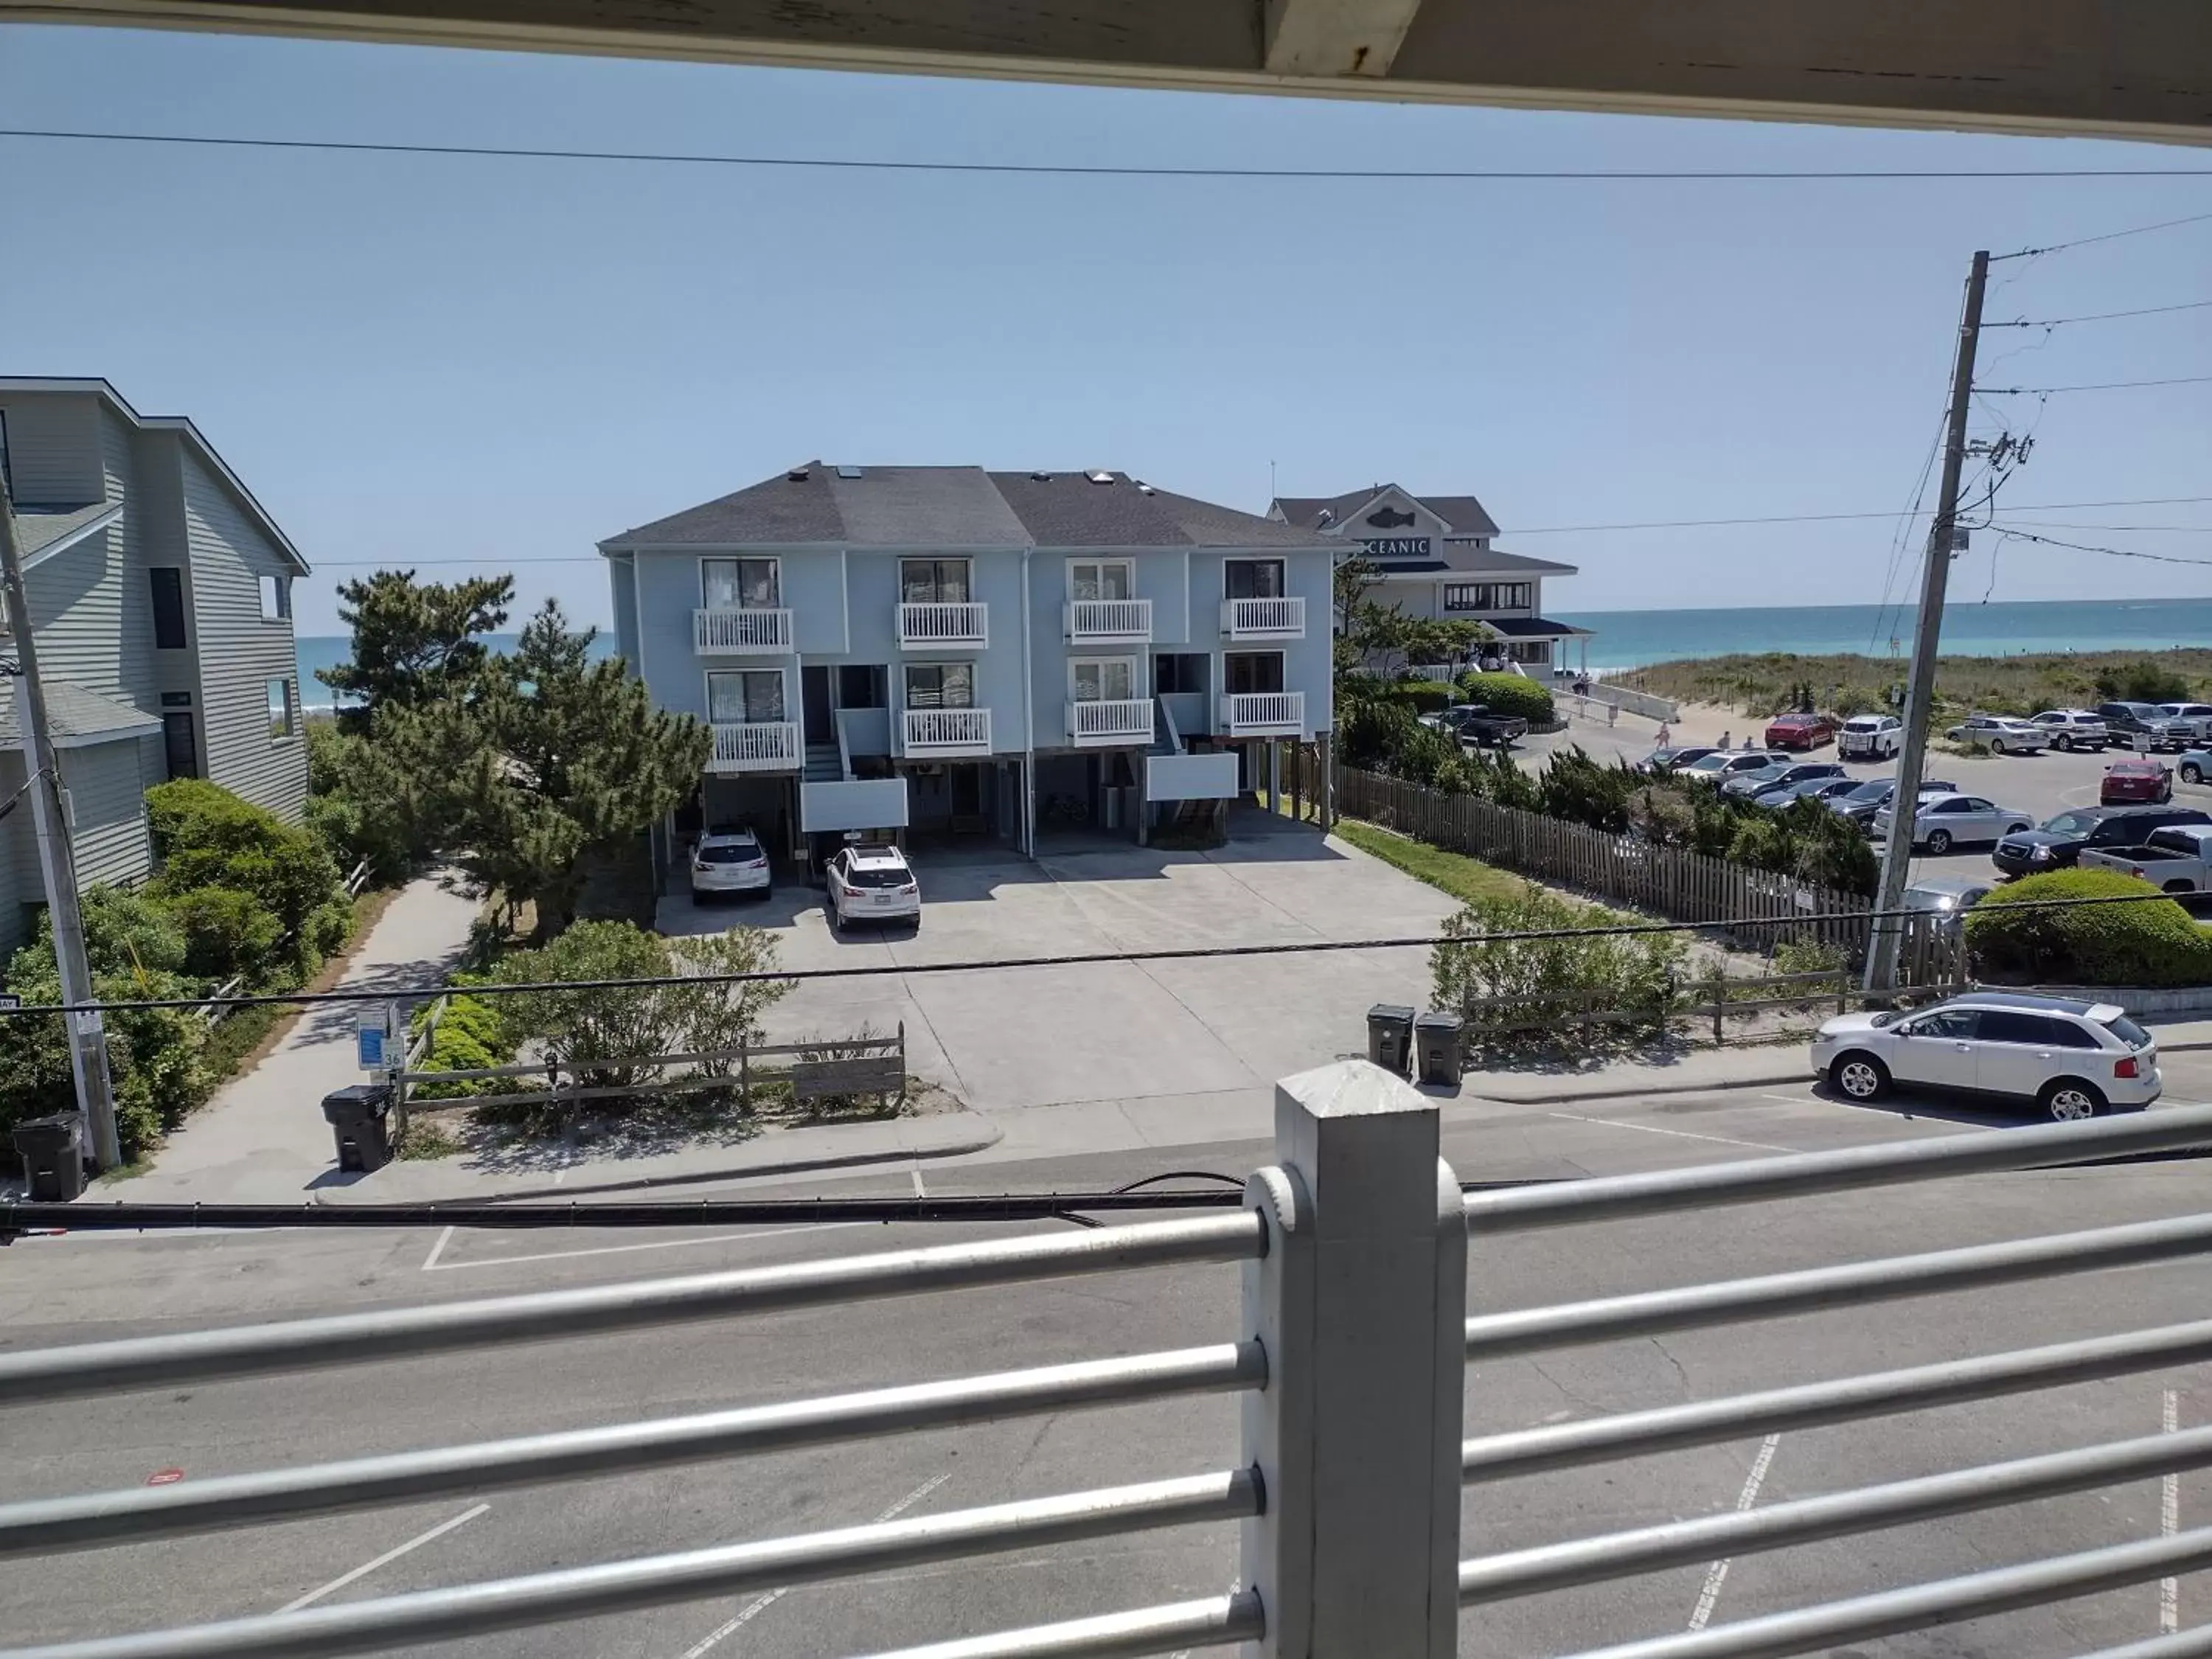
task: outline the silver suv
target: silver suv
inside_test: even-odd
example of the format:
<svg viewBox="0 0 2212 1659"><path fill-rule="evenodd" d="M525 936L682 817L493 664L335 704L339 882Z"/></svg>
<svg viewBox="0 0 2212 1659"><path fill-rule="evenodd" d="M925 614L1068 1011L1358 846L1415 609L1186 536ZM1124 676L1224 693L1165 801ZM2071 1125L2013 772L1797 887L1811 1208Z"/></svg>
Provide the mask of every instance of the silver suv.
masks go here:
<svg viewBox="0 0 2212 1659"><path fill-rule="evenodd" d="M2101 750L2110 740L2110 732L2103 719L2094 712L2078 708L2045 710L2032 716L2032 723L2045 729L2051 748L2069 752L2078 748Z"/></svg>
<svg viewBox="0 0 2212 1659"><path fill-rule="evenodd" d="M2118 1108L2145 1109L2158 1098L2162 1086L2153 1037L2117 1006L2021 994L1969 993L1917 1012L1848 1014L1824 1023L1811 1045L1812 1068L1842 1095L1855 1101L1876 1101L1894 1085L2034 1103L2042 1114L2057 1121L2087 1119Z"/></svg>

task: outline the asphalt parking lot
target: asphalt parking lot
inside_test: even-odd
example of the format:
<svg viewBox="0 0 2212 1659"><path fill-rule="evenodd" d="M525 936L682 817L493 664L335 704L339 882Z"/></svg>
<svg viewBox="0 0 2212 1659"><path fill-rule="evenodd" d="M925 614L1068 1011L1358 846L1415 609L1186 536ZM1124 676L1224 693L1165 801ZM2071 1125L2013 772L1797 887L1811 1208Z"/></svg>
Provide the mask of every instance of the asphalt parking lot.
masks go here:
<svg viewBox="0 0 2212 1659"><path fill-rule="evenodd" d="M1237 1324L1237 1270L1218 1267L948 1295L9 1410L10 1497L27 1498L233 1472L1224 1340ZM556 1486L499 1492L0 1567L0 1613L11 1645L351 1600L541 1570L1230 1467L1237 1458L1237 1402L1217 1399L1084 1412ZM594 1231L417 1230L31 1239L0 1253L0 1340L13 1347L803 1260L1013 1231L908 1226ZM1467 1380L1467 1431L1476 1435L2212 1316L2212 1284L2185 1262L1539 1355L1479 1366ZM1462 1554L1475 1554L2212 1422L2212 1368L2193 1367L1472 1488L1465 1497ZM1961 1181L1480 1241L1471 1262L1471 1304L1482 1311L2179 1213L2203 1207L2203 1164L2172 1163ZM1220 1590L1236 1572L1235 1528L1214 1525L738 1596L416 1650L551 1659L851 1655ZM1462 1653L1530 1659L2199 1525L2212 1502L2212 1474L2085 1495L1478 1609L1462 1620ZM1790 1087L1549 1108L1448 1106L1443 1148L1462 1179L1626 1171L2000 1127L1921 1103L1852 1108ZM2058 1659L2212 1618L2211 1577L2135 1588L1863 1650L1889 1655ZM1266 1149L1243 1143L1030 1164L931 1166L928 1191L1097 1188L1165 1167L1245 1170ZM726 1194L910 1191L919 1171L894 1168L816 1184L732 1187ZM2212 1061L2177 1055L2176 1098L2206 1099Z"/></svg>

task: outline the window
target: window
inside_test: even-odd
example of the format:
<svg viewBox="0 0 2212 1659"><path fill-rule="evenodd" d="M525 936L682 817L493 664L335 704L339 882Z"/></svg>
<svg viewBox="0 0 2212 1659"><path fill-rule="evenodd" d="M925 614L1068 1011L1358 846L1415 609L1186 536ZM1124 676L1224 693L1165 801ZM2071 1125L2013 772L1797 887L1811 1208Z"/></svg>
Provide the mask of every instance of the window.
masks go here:
<svg viewBox="0 0 2212 1659"><path fill-rule="evenodd" d="M297 689L290 678L275 678L265 682L270 738L272 742L287 740L296 736L298 730Z"/></svg>
<svg viewBox="0 0 2212 1659"><path fill-rule="evenodd" d="M778 561L773 558L709 559L702 561L702 602L704 608L718 610L771 610L780 608L780 574Z"/></svg>
<svg viewBox="0 0 2212 1659"><path fill-rule="evenodd" d="M908 559L900 562L901 599L903 603L968 603L971 597L970 567L968 559Z"/></svg>
<svg viewBox="0 0 2212 1659"><path fill-rule="evenodd" d="M2057 1041L2051 1030L2054 1022L2041 1015L1990 1009L1980 1013L1978 1033L1980 1041L2043 1046L2051 1045Z"/></svg>
<svg viewBox="0 0 2212 1659"><path fill-rule="evenodd" d="M1225 690L1232 694L1251 694L1280 692L1284 688L1284 657L1281 652L1224 653Z"/></svg>
<svg viewBox="0 0 2212 1659"><path fill-rule="evenodd" d="M911 709L948 708L974 708L974 664L965 662L953 663L907 665L905 669L905 706Z"/></svg>
<svg viewBox="0 0 2212 1659"><path fill-rule="evenodd" d="M1552 642L1547 640L1509 641L1504 647L1507 657L1512 660L1525 664L1543 664L1551 661Z"/></svg>
<svg viewBox="0 0 2212 1659"><path fill-rule="evenodd" d="M286 620L291 617L289 590L291 579L282 575L263 574L258 577L261 617L265 621Z"/></svg>
<svg viewBox="0 0 2212 1659"><path fill-rule="evenodd" d="M171 781L198 776L197 738L193 715L189 712L169 712L161 716L167 777Z"/></svg>
<svg viewBox="0 0 2212 1659"><path fill-rule="evenodd" d="M1127 561L1082 561L1071 562L1069 572L1070 597L1076 600L1123 600L1133 597L1133 568Z"/></svg>
<svg viewBox="0 0 2212 1659"><path fill-rule="evenodd" d="M2048 1040L2056 1046L2094 1050L2102 1047L2094 1033L2070 1019L2053 1017L2045 1020L2050 1030Z"/></svg>
<svg viewBox="0 0 2212 1659"><path fill-rule="evenodd" d="M785 720L784 676L779 670L716 672L707 674L709 723L731 724L780 722Z"/></svg>
<svg viewBox="0 0 2212 1659"><path fill-rule="evenodd" d="M1164 653L1155 657L1155 693L1202 693L1206 688L1209 658L1203 653Z"/></svg>
<svg viewBox="0 0 2212 1659"><path fill-rule="evenodd" d="M1225 599L1270 599L1285 597L1285 562L1280 560L1231 560L1225 562Z"/></svg>
<svg viewBox="0 0 2212 1659"><path fill-rule="evenodd" d="M182 570L178 568L151 568L149 572L154 620L155 647L161 649L183 649L188 644L182 588Z"/></svg>
<svg viewBox="0 0 2212 1659"><path fill-rule="evenodd" d="M1489 611L1504 610L1525 610L1532 605L1532 585L1525 582L1469 582L1445 584L1444 600L1446 611Z"/></svg>
<svg viewBox="0 0 2212 1659"><path fill-rule="evenodd" d="M1972 1010L1942 1010L1924 1016L1903 1029L1913 1037L1958 1040L1972 1039L1975 1035L1978 1020L1984 1020L1989 1017Z"/></svg>
<svg viewBox="0 0 2212 1659"><path fill-rule="evenodd" d="M1079 659L1071 661L1072 694L1076 701L1127 701L1136 698L1136 665L1133 659Z"/></svg>
<svg viewBox="0 0 2212 1659"><path fill-rule="evenodd" d="M837 672L838 707L849 709L883 708L888 706L885 669L880 665L840 665Z"/></svg>

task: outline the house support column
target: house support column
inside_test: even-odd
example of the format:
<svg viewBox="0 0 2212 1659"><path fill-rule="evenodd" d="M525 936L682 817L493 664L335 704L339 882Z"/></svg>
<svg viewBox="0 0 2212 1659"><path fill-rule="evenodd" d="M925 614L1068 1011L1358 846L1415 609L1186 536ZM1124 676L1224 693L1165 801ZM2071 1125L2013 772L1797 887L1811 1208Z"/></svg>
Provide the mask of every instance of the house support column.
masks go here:
<svg viewBox="0 0 2212 1659"><path fill-rule="evenodd" d="M1316 794L1320 829L1325 836L1334 828L1334 775L1331 733L1324 732L1317 737L1318 775Z"/></svg>
<svg viewBox="0 0 2212 1659"><path fill-rule="evenodd" d="M1265 744L1267 757L1267 806L1271 814L1279 813L1280 802L1281 739L1268 739Z"/></svg>

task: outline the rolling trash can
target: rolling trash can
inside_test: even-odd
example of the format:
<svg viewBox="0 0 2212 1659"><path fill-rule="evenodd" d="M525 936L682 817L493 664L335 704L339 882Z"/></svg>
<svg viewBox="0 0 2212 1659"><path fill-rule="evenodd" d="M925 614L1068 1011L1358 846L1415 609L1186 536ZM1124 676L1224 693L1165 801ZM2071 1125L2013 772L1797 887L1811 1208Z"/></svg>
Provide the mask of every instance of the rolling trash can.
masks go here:
<svg viewBox="0 0 2212 1659"><path fill-rule="evenodd" d="M1368 1012L1369 1060L1384 1069L1403 1076L1410 1072L1412 1033L1415 1012L1411 1006L1380 1004L1372 1006Z"/></svg>
<svg viewBox="0 0 2212 1659"><path fill-rule="evenodd" d="M326 1095L321 1103L326 1120L332 1128L338 1168L343 1171L370 1172L385 1167L393 1158L387 1121L392 1102L392 1086L380 1082L351 1085Z"/></svg>
<svg viewBox="0 0 2212 1659"><path fill-rule="evenodd" d="M1455 1088L1461 1081L1462 1066L1462 1020L1458 1016L1442 1012L1422 1013L1413 1023L1413 1039L1420 1083Z"/></svg>
<svg viewBox="0 0 2212 1659"><path fill-rule="evenodd" d="M35 1202L68 1202L81 1197L86 1184L82 1120L76 1113L65 1113L21 1121L13 1129L14 1144L23 1162L27 1199Z"/></svg>

